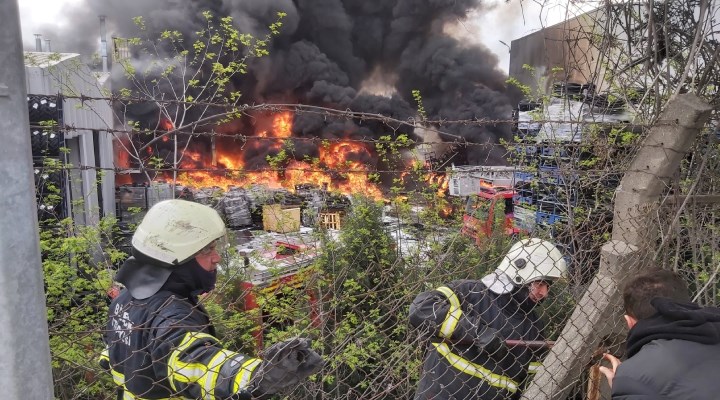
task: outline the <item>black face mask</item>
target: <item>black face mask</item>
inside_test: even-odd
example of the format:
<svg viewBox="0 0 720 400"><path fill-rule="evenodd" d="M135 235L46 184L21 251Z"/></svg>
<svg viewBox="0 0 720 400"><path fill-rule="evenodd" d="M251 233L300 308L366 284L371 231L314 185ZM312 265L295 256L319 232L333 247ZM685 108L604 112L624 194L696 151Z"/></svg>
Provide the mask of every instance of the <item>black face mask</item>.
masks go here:
<svg viewBox="0 0 720 400"><path fill-rule="evenodd" d="M217 270L209 271L206 270L194 259L190 261L192 273L194 278L197 283L196 289L191 293L194 295L200 295L209 292L215 288L217 277Z"/></svg>
<svg viewBox="0 0 720 400"><path fill-rule="evenodd" d="M217 271L207 271L193 258L175 268L163 287L162 290L168 290L185 296L190 295L196 296L209 292L214 289L216 283Z"/></svg>
<svg viewBox="0 0 720 400"><path fill-rule="evenodd" d="M521 310L527 313L531 312L538 304L529 298L530 291L529 287L526 285L515 290L512 295L517 304L519 305Z"/></svg>

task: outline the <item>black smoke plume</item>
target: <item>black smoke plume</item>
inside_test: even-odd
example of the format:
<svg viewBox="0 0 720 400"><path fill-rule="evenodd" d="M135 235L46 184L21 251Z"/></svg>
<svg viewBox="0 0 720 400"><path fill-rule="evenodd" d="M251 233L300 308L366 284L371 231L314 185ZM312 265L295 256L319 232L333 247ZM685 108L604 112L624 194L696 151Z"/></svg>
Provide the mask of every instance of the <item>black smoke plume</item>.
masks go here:
<svg viewBox="0 0 720 400"><path fill-rule="evenodd" d="M279 10L286 13L280 35L275 37L269 48L270 56L252 61L248 74L239 77L232 84L244 94L243 103L290 102L384 114L402 120L417 118L417 105L412 95L412 90L420 90L427 119L448 121L473 119L508 120L512 109L504 74L497 69L497 58L485 48L462 43L443 32L445 25L464 19L469 11L480 7L480 0L208 0L125 0L121 2L86 0L66 11L64 17L72 22L70 30L57 33L56 50L95 53L98 39L88 32L99 32L97 15L107 15L109 32L117 36L130 37L138 33L131 17L143 16L150 30L176 29L188 34L203 28L205 22L201 14L206 9L219 16L230 15L240 31L263 36ZM293 134L303 137L375 139L383 135L402 133L413 135L413 129L406 125L388 126L378 122L332 120L316 115L299 113L294 117ZM493 144L510 137L509 125L446 124L437 128L451 134L440 137L446 141L463 141L490 145L465 147L464 160L473 164L503 164L503 151ZM383 96L368 93L365 89L373 84L388 88L391 95ZM311 146L300 145L297 158L315 153ZM248 121L239 121L236 126L246 126ZM262 154L255 158L262 164Z"/></svg>

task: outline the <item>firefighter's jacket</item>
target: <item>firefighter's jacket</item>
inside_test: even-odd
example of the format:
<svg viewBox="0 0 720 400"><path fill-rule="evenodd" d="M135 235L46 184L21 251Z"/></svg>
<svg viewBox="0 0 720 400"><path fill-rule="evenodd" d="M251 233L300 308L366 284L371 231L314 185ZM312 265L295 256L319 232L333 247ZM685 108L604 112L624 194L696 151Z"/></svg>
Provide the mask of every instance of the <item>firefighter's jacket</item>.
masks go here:
<svg viewBox="0 0 720 400"><path fill-rule="evenodd" d="M223 349L215 335L207 314L194 296L183 297L168 291L161 291L145 300L133 299L128 290L124 290L110 305L110 316L104 339L107 347L104 363L109 365L114 380L122 392L121 399L229 399L250 399L248 387L251 376L262 360Z"/></svg>
<svg viewBox="0 0 720 400"><path fill-rule="evenodd" d="M529 305L526 292L498 295L492 292L479 280L459 280L433 290L419 294L410 306L410 323L428 336L430 341L415 399L514 399L519 397L529 375L535 372L539 365L540 354L526 347L505 347L504 339L529 340L543 340L542 332L543 326Z"/></svg>

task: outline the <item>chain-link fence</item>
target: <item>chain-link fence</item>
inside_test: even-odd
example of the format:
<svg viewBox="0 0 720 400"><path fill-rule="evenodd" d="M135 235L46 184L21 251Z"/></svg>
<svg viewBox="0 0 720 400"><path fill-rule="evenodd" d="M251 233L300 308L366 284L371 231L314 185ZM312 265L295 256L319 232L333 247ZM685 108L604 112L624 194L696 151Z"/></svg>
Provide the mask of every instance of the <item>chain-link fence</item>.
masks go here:
<svg viewBox="0 0 720 400"><path fill-rule="evenodd" d="M124 257L116 240L125 240L115 224L81 230L70 223L43 229L51 341L57 396L64 399L114 398L114 380L134 389L140 398L151 398L155 385L171 392L195 385L190 397L212 395L212 383L241 384L245 356L262 358L268 346L295 337L311 338L312 348L325 360L320 371L282 394L288 398L464 398L473 397L504 398L523 391L549 352L593 331L582 349L569 346L577 370L561 375L566 398L597 398L603 381L596 369L605 350L621 356L624 330L617 296L605 292L618 290L641 266L652 265L677 271L687 280L695 300L704 305L717 304L716 180L717 162L715 137L702 133L673 176L662 181L661 197L633 213L625 229L637 230L635 259L606 267L623 271L614 275L602 274L603 244L627 246L624 241L614 241L619 212L614 210L618 180L627 174L642 142L620 146L627 159L591 172L556 158L557 168L550 176L540 169L526 168L530 196L511 195L512 201L495 202L494 216L485 220L495 228L487 235L467 221L479 218L477 198L460 205L462 199L438 198L434 191L409 193L384 204L358 196L336 200L330 208L326 198L313 209L312 197L267 191L254 197L244 192L243 199L195 196L193 200L215 206L226 218L245 209L244 223L230 230L215 290L190 305L168 333L158 334L155 305L140 301L128 308L107 309L120 288L113 288L110 278ZM545 279L550 284L546 299L534 304L530 295L544 297L542 284L523 285L491 276L514 242L532 235L556 244L562 256L556 261L567 265L566 280ZM143 339L146 344L128 355L135 363L140 356L149 378L127 372L131 361L110 357L115 373L106 372L98 363L104 349L103 336L112 348ZM526 208L534 213L534 231L507 231L509 208ZM149 307L148 326L127 325L143 307ZM202 332L193 348L183 347L185 330ZM455 206L450 217L442 212L445 205ZM87 248L102 248L104 254L92 254ZM108 326L108 310L116 316ZM322 189L307 190L322 197ZM552 362L544 370L553 375ZM208 316L217 331L211 333ZM75 232L70 241L64 235Z"/></svg>
<svg viewBox="0 0 720 400"><path fill-rule="evenodd" d="M687 10L635 5L612 5L572 21L559 41L573 55L551 68L526 67L513 83L525 95L510 116L462 114L455 120L434 109L435 96L423 104L423 90L412 92L418 111L406 108L401 114L339 110L325 103L240 105L237 98L153 98L151 89L95 99L72 93L57 98L109 103L121 124L105 131L115 137L116 168L71 163L63 145L39 174L46 178L37 190L43 206L40 230L56 397L62 399L230 398L247 387L260 397L279 390L278 399L381 399L520 398L597 399L607 397L607 384L598 369L604 352L623 356L626 331L621 295L624 284L650 266L675 271L686 280L694 301L707 307L718 304L718 193L719 149L713 115L717 91L709 86L717 72L714 15L704 2L687 2ZM113 277L132 252L131 237L146 210L169 197L185 199L215 208L228 227L228 237L217 246L222 256L214 289L198 298L200 277L173 273L156 295L134 300ZM116 216L86 227L65 216L78 212L49 206L76 207L64 185L52 183L48 176L66 176L89 170L117 174ZM705 22L697 35L673 35L660 29L687 29L677 16L688 14ZM39 132L80 134L89 127L33 123ZM222 20L207 45L233 37L230 22ZM503 168L457 169L454 162L503 163ZM123 40L124 64L132 61L136 39ZM232 78L213 68L212 86L225 85ZM470 191L457 196L464 178L472 180ZM178 45L178 34L168 31L162 39ZM151 80L147 88L167 91L167 87ZM203 94L195 81L182 89ZM263 45L253 42L252 51L262 53ZM458 98L478 94L458 91ZM459 187L447 189L456 176ZM178 71L165 68L164 78Z"/></svg>

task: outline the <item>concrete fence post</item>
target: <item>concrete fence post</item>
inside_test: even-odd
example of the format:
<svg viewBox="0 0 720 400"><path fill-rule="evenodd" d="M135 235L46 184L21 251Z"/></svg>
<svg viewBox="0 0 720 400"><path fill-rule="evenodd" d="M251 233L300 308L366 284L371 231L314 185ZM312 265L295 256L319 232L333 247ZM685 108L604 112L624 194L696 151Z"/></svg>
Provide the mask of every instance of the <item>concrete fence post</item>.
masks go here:
<svg viewBox="0 0 720 400"><path fill-rule="evenodd" d="M646 218L649 212L657 204L670 179L678 170L680 163L687 153L710 116L712 108L695 94L682 94L671 100L659 118L659 123L650 129L648 134L616 191L612 239L602 247L599 271L577 304L570 318L564 327L559 339L546 358L544 364L523 395L524 400L563 400L567 393L585 370L593 354L604 338L614 332L616 337L623 326L620 310L620 290L625 282L643 269L645 260L644 254L650 250L644 240L652 236L651 225Z"/></svg>

